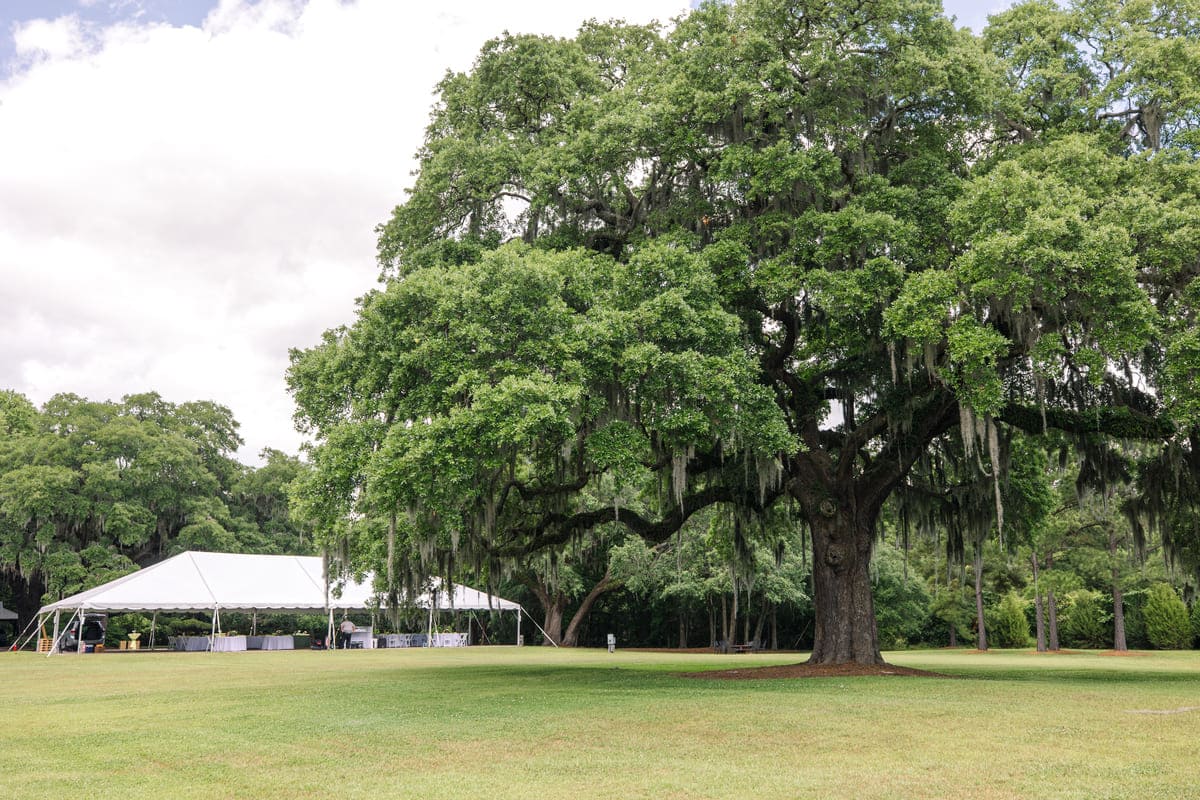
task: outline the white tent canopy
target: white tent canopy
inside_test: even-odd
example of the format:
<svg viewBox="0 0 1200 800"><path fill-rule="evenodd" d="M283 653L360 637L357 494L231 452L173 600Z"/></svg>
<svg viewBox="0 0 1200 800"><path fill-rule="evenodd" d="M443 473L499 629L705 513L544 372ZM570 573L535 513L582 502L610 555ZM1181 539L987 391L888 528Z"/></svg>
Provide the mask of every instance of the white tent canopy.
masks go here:
<svg viewBox="0 0 1200 800"><path fill-rule="evenodd" d="M217 553L188 551L113 581L44 606L39 613L46 614L64 610L74 612L180 612L218 609L224 611L309 611L371 609L378 607L379 595L373 588L370 574L362 581L334 582L327 592L320 557ZM440 581L433 580L436 609L520 611L519 604L461 585L453 585L453 592L440 591ZM416 607L431 608L429 593L416 597Z"/></svg>
<svg viewBox="0 0 1200 800"><path fill-rule="evenodd" d="M18 619L18 615L14 612L5 608L1 602L0 604L0 621L15 621Z"/></svg>

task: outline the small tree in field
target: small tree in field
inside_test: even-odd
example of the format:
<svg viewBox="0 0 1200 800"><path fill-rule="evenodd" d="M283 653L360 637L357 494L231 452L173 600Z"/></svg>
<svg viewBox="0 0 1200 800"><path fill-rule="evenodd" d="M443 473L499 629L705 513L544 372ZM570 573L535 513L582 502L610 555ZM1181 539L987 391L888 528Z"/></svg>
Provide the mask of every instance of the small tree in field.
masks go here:
<svg viewBox="0 0 1200 800"><path fill-rule="evenodd" d="M1145 623L1147 636L1152 646L1158 649L1190 649L1192 636L1191 626L1186 606L1171 586L1160 582L1151 588L1144 610Z"/></svg>
<svg viewBox="0 0 1200 800"><path fill-rule="evenodd" d="M1105 610L1100 592L1084 589L1080 589L1066 594L1067 602L1063 619L1063 634L1070 646L1089 648L1105 648L1111 646L1112 640L1111 616Z"/></svg>
<svg viewBox="0 0 1200 800"><path fill-rule="evenodd" d="M1029 624L1025 612L1026 602L1015 592L1008 592L994 610L989 626L994 644L1004 648L1015 648L1024 647L1029 644Z"/></svg>
<svg viewBox="0 0 1200 800"><path fill-rule="evenodd" d="M939 587L934 595L930 611L933 618L939 621L948 631L948 646L957 648L959 637L970 638L971 612L964 598L961 587L956 581L950 587Z"/></svg>

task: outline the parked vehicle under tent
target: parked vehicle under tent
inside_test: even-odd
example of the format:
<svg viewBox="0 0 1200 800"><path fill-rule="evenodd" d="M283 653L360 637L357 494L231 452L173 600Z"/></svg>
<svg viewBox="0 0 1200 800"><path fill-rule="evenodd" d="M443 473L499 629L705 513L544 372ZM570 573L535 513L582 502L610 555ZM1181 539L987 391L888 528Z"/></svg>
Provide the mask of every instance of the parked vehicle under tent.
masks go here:
<svg viewBox="0 0 1200 800"><path fill-rule="evenodd" d="M59 646L64 612L67 627L100 614L134 612L152 614L150 641L152 647L159 613L211 612L211 628L205 649L212 650L221 632L221 612L272 613L322 613L328 621L328 642L333 640L336 613L377 611L386 605L373 586L373 576L367 574L362 581L328 579L321 557L220 553L188 551L120 578L42 607L37 614L39 631L53 618L50 654L67 651ZM435 613L442 611L511 611L517 614L517 639L520 644L521 617L525 615L521 605L457 583L445 592L439 579L430 580L431 589L412 600L413 607L429 610L427 647L437 644L433 632ZM78 639L75 651L83 652L84 642ZM373 638L366 647L375 647Z"/></svg>

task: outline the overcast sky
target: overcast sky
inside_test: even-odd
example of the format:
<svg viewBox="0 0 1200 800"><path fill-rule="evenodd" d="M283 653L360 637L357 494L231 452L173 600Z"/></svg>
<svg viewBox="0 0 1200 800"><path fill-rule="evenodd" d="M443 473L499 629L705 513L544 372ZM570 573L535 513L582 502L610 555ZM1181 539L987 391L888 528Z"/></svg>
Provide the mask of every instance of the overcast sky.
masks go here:
<svg viewBox="0 0 1200 800"><path fill-rule="evenodd" d="M313 346L323 330L352 320L354 298L375 286L374 228L404 196L432 99L432 87L447 68L465 70L482 42L503 30L570 35L586 17L668 20L686 8L688 0L555 0L551 2L328 0L0 0L0 388L15 389L40 404L59 391L101 400L153 389L172 402L206 399L228 405L242 424L244 462L255 463L262 447L298 450L284 378L288 348ZM946 2L947 11L975 29L1007 2Z"/></svg>

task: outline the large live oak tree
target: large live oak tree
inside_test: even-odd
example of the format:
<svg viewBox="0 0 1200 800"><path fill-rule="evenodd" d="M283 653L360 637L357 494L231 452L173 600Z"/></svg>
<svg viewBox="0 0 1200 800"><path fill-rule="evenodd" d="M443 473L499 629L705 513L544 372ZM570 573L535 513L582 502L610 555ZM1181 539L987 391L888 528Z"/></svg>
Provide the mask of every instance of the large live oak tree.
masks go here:
<svg viewBox="0 0 1200 800"><path fill-rule="evenodd" d="M446 75L430 122L412 195L380 229L379 250L386 286L363 297L357 321L294 356L289 376L300 426L317 437L307 502L333 522L352 511L403 521L420 557L412 572L461 560L494 574L526 552L565 546L600 524L620 523L649 542L663 542L699 509L719 504L747 526L776 503L789 503L812 534L816 662L880 663L868 568L881 509L912 477L936 482L930 452L951 447L995 483L994 510L979 523L1004 530L1001 484L1007 428L1064 431L1100 464L1107 436L1181 443L1197 420L1200 176L1196 162L1200 20L1196 2L1028 2L996 17L983 38L955 28L931 0L750 0L705 5L664 29L589 22L570 40L507 34L485 45L470 73Z"/></svg>

